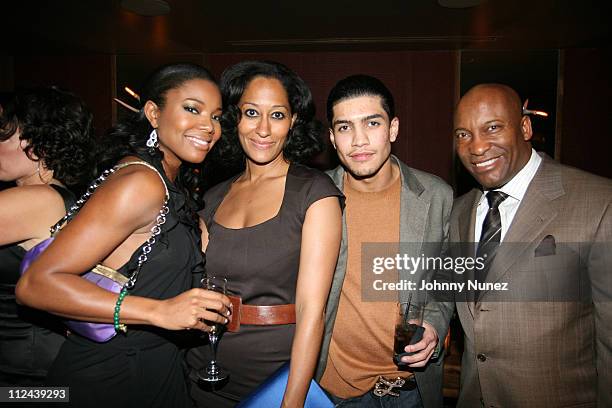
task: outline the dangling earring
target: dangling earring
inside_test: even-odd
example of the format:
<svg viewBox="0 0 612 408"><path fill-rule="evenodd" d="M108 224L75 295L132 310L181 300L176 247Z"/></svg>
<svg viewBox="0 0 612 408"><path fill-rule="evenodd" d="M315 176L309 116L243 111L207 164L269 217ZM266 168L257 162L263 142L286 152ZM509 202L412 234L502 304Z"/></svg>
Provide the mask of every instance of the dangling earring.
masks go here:
<svg viewBox="0 0 612 408"><path fill-rule="evenodd" d="M159 145L158 140L158 136L156 130L157 129L153 129L150 134L148 140L146 141L146 145L149 149L149 153L151 153L152 154Z"/></svg>

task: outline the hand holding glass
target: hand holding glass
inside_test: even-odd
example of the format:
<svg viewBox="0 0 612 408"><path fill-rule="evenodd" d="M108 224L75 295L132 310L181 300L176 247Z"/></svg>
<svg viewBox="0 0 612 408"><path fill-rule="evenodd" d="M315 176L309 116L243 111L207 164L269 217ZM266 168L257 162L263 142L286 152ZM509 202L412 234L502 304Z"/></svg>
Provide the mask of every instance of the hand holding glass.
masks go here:
<svg viewBox="0 0 612 408"><path fill-rule="evenodd" d="M215 385L227 379L230 376L222 370L218 365L216 359L218 342L226 326L220 323L205 321L210 327L208 334L210 348L211 358L206 368L199 371L198 373L198 377L201 383L214 389ZM202 288L224 294L225 296L227 289L227 279L222 277L206 276L201 280Z"/></svg>
<svg viewBox="0 0 612 408"><path fill-rule="evenodd" d="M425 302L414 300L400 303L395 329L394 346L394 361L396 365L401 366L407 365L400 360L404 356L408 356L414 354L405 352L405 347L418 342L422 339L424 331L423 324L423 317L425 306Z"/></svg>

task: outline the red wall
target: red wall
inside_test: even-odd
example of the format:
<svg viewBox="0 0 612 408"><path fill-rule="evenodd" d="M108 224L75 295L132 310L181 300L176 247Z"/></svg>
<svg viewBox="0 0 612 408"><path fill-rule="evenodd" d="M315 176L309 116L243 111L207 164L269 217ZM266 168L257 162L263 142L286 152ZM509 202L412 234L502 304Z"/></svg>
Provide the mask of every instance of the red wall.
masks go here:
<svg viewBox="0 0 612 408"><path fill-rule="evenodd" d="M453 147L452 130L452 112L455 101L456 75L456 53L452 51L442 51L430 52L413 51L409 52L357 52L335 53L330 52L300 53L222 54L209 54L206 59L207 64L216 76L220 77L221 73L226 67L246 59L261 59L278 61L286 65L298 73L308 84L311 88L317 109L317 116L326 124L326 100L329 91L337 81L349 75L361 73L376 76L386 84L394 95L396 106L396 114L400 120L400 137L393 147L393 152L409 165L436 174L450 182L452 174ZM329 151L317 159L318 166L328 168L335 163L335 152Z"/></svg>

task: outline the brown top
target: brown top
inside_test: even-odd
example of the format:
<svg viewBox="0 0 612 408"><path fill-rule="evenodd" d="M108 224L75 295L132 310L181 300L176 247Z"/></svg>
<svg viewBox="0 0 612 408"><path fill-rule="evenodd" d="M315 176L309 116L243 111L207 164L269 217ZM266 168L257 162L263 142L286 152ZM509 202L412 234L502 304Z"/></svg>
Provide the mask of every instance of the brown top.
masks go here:
<svg viewBox="0 0 612 408"><path fill-rule="evenodd" d="M328 391L341 398L350 398L362 395L372 389L379 375L387 377L409 377L411 373L399 370L393 361L393 350L395 319L398 312L398 302L363 302L361 282L361 243L386 242L399 243L400 195L401 185L399 176L392 185L380 192L362 192L352 189L345 179L344 190L346 201L346 219L348 239L348 251L347 268L338 306L338 310L330 345L326 369L321 379L321 385ZM398 245L389 245L389 251L397 253ZM384 274L398 273L394 270ZM373 273L365 269L362 273Z"/></svg>
<svg viewBox="0 0 612 408"><path fill-rule="evenodd" d="M282 305L295 303L296 287L299 268L302 228L306 213L311 204L325 197L336 196L343 202L341 193L328 176L321 172L301 165L290 164L286 179L283 199L278 213L273 218L256 225L239 229L227 228L215 222L215 213L237 176L212 188L205 194L205 209L199 213L208 228L209 242L206 253L206 272L213 276L223 276L228 278L228 290L242 298L242 303L248 305ZM290 359L291 346L295 329L295 324L267 325L255 325L241 324L239 332L225 332L219 342L217 359L221 367L230 373L229 383L216 392L224 397L239 400L250 392ZM208 343L188 351L187 360L193 372L205 366L209 357ZM217 407L222 405L208 401L210 396L194 384L192 388L192 395L197 401Z"/></svg>

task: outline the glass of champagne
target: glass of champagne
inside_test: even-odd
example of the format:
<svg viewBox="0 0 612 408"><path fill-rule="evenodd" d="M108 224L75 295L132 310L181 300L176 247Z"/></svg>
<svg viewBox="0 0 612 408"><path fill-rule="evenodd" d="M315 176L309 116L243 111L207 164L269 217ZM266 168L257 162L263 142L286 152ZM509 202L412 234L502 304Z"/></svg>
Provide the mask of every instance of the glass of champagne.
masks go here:
<svg viewBox="0 0 612 408"><path fill-rule="evenodd" d="M401 361L401 357L415 354L405 352L405 346L419 342L422 338L424 330L423 325L423 317L425 306L425 301L419 300L415 298L411 298L408 302L401 302L399 305L399 311L396 322L394 341L394 361L396 365L401 366L407 365Z"/></svg>
<svg viewBox="0 0 612 408"><path fill-rule="evenodd" d="M197 374L201 384L209 388L214 389L216 384L217 385L229 378L229 374L222 370L217 363L217 349L219 340L222 334L225 329L225 325L220 323L205 321L210 327L208 335L211 359L206 367L200 370ZM223 277L206 276L201 280L202 288L224 294L227 292L227 279Z"/></svg>

